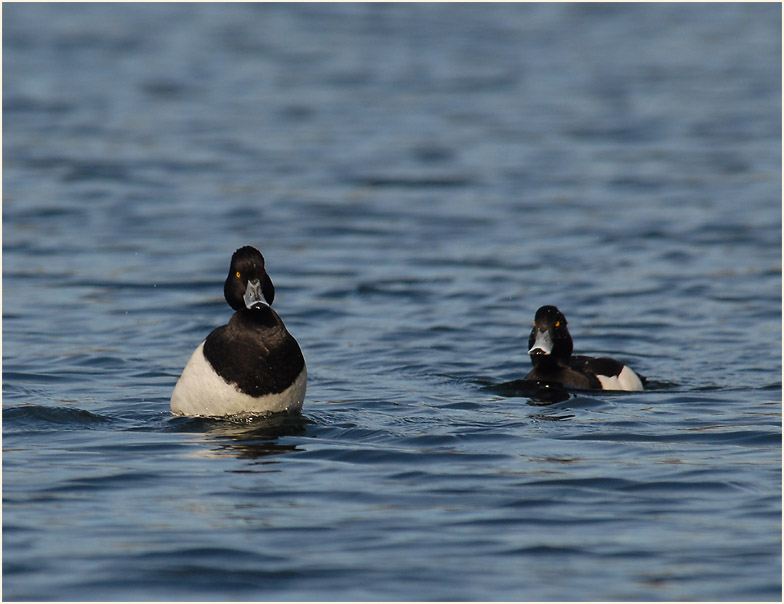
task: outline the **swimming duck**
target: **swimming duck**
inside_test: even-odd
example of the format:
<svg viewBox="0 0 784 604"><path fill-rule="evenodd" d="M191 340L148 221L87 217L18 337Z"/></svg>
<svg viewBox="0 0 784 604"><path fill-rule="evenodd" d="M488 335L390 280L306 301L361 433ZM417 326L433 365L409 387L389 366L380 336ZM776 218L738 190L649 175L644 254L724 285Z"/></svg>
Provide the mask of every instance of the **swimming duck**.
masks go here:
<svg viewBox="0 0 784 604"><path fill-rule="evenodd" d="M236 311L227 325L216 328L194 351L175 386L170 403L172 413L179 415L212 417L219 416L264 414L274 412L299 410L304 403L307 379L306 365L298 343L287 331L282 320L271 307L275 292L273 284L265 269L263 255L253 246L246 246L234 251L224 286L224 296L229 305Z"/></svg>
<svg viewBox="0 0 784 604"><path fill-rule="evenodd" d="M632 369L620 362L611 358L596 358L584 356L572 356L573 342L567 327L566 317L555 306L547 305L537 310L528 345L533 369L524 379L557 383L581 389L590 389L642 391L644 378L640 378Z"/></svg>

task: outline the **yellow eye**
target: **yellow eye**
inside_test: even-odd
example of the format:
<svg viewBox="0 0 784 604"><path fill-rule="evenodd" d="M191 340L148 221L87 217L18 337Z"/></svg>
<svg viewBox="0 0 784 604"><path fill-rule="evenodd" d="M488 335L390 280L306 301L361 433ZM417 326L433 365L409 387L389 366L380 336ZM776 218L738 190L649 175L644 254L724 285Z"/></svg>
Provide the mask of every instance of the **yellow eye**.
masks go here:
<svg viewBox="0 0 784 604"><path fill-rule="evenodd" d="M536 323L534 320L533 325L535 327L536 327Z"/></svg>
<svg viewBox="0 0 784 604"><path fill-rule="evenodd" d="M235 274L238 279L241 278L241 274L238 270Z"/></svg>
<svg viewBox="0 0 784 604"><path fill-rule="evenodd" d="M560 325L560 321L556 321L555 326L555 327L559 327Z"/></svg>

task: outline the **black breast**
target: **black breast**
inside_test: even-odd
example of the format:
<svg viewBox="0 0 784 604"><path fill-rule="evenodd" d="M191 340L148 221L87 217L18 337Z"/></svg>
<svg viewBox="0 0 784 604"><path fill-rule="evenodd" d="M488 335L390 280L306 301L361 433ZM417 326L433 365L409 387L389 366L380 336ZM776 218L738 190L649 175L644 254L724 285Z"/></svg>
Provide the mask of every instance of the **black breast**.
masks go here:
<svg viewBox="0 0 784 604"><path fill-rule="evenodd" d="M526 376L525 380L532 380L557 383L569 387L581 389L602 389L601 383L595 376L577 371L569 367L559 366L543 370L542 368L535 368Z"/></svg>
<svg viewBox="0 0 784 604"><path fill-rule="evenodd" d="M256 397L284 392L300 374L304 366L304 360L298 343L288 332L277 314L270 308L250 310L238 310L227 325L218 328L209 334L204 345L204 356L221 378L230 383L235 384L241 392Z"/></svg>

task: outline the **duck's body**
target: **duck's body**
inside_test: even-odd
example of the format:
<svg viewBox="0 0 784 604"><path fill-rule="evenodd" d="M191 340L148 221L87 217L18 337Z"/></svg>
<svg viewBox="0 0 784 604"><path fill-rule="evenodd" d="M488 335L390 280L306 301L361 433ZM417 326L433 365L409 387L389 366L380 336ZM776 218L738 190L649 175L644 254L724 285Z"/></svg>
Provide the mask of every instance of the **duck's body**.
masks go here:
<svg viewBox="0 0 784 604"><path fill-rule="evenodd" d="M175 387L171 399L171 412L181 415L210 417L236 415L250 415L299 410L304 402L307 378L307 370L299 345L286 329L278 314L269 306L274 297L274 287L265 270L263 256L254 248L248 246L235 251L224 289L226 300L236 311L229 323L212 331L193 353Z"/></svg>
<svg viewBox="0 0 784 604"><path fill-rule="evenodd" d="M605 357L597 358L582 356L572 356L573 343L567 327L565 316L554 306L543 306L537 311L533 327L529 339L529 353L534 368L524 379L537 381L557 383L570 387L581 389L593 389L639 391L643 390L643 380L631 369L617 360Z"/></svg>

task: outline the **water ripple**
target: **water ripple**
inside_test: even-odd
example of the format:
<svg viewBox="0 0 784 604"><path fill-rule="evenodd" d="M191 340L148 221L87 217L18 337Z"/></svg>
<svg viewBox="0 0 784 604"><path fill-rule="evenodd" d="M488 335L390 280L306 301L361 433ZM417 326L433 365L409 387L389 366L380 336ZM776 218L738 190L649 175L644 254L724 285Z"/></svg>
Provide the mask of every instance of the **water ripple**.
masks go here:
<svg viewBox="0 0 784 604"><path fill-rule="evenodd" d="M46 429L58 430L63 429L72 429L91 428L112 422L114 420L107 416L81 409L68 407L54 407L38 405L22 405L3 408L3 422L7 432L14 430L22 431Z"/></svg>

